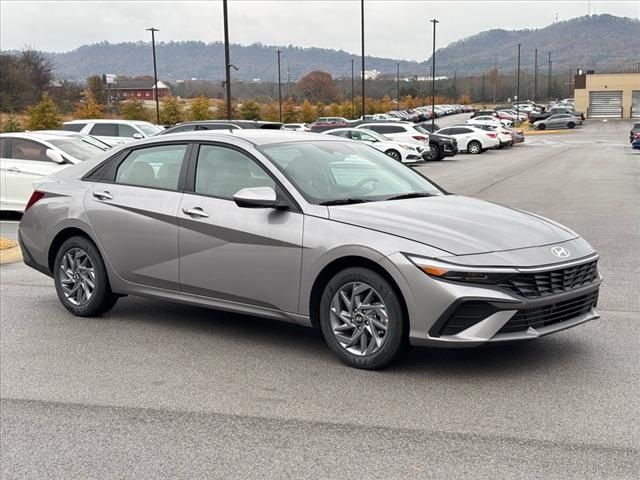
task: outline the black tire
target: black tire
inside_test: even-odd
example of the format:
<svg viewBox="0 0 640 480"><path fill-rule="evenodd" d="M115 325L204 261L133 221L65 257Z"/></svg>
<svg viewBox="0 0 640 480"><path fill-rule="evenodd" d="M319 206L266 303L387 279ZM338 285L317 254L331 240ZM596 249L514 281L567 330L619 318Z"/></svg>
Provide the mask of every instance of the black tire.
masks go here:
<svg viewBox="0 0 640 480"><path fill-rule="evenodd" d="M538 128L540 130L545 130L546 128L546 124L543 123L539 125Z"/></svg>
<svg viewBox="0 0 640 480"><path fill-rule="evenodd" d="M63 243L56 254L53 273L55 286L58 297L63 305L68 311L77 316L88 317L99 316L107 312L116 304L118 297L112 292L102 257L94 244L89 240L84 237L76 236L68 239ZM64 256L70 251L81 251L88 257L93 268L94 278L94 288L89 300L81 304L74 304L67 296L64 292L62 282L62 273L61 273Z"/></svg>
<svg viewBox="0 0 640 480"><path fill-rule="evenodd" d="M477 140L473 140L468 143L467 148L468 153L475 154L479 154L483 152L482 144L478 141Z"/></svg>
<svg viewBox="0 0 640 480"><path fill-rule="evenodd" d="M396 150L392 149L385 151L385 155L386 154L395 160L399 162L402 162L402 158L400 153Z"/></svg>
<svg viewBox="0 0 640 480"><path fill-rule="evenodd" d="M576 124L573 122L568 122L567 124L567 128L571 129L575 128Z"/></svg>
<svg viewBox="0 0 640 480"><path fill-rule="evenodd" d="M328 346L345 364L355 368L371 370L384 368L400 357L408 348L408 333L399 297L391 285L379 274L369 269L358 267L353 267L338 272L327 284L321 297L319 317L321 331ZM384 303L388 317L387 332L384 340L377 350L370 354L360 355L352 353L340 344L333 331L330 309L335 295L344 287L355 282L364 283L370 286L377 292Z"/></svg>
<svg viewBox="0 0 640 480"><path fill-rule="evenodd" d="M439 146L430 144L429 149L426 160L433 161L438 161L442 159L442 155L441 157Z"/></svg>

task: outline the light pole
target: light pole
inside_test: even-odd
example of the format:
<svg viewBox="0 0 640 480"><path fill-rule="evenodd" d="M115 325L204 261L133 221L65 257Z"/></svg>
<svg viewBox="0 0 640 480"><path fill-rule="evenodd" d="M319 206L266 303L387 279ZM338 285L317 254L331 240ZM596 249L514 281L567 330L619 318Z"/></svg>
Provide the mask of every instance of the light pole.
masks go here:
<svg viewBox="0 0 640 480"><path fill-rule="evenodd" d="M223 0L223 11L224 33L224 39L225 47L224 45L225 63L225 76L226 98L227 119L232 119L231 100L231 91L230 70L231 66L230 62L229 43L228 20L228 15L227 0Z"/></svg>
<svg viewBox="0 0 640 480"><path fill-rule="evenodd" d="M397 107L397 111L401 110L400 109L400 64L398 61L397 66L396 87L396 94L397 102L396 100Z"/></svg>
<svg viewBox="0 0 640 480"><path fill-rule="evenodd" d="M431 118L432 122L432 131L435 131L435 71L436 73L435 64L435 53L436 31L436 24L440 22L435 18L429 21L433 24L433 36L432 59L432 88L431 97L432 103L432 114Z"/></svg>
<svg viewBox="0 0 640 480"><path fill-rule="evenodd" d="M517 70L516 103L516 117L515 122L517 126L519 119L519 114L520 92L520 73L521 51L521 44L518 44L518 51Z"/></svg>
<svg viewBox="0 0 640 480"><path fill-rule="evenodd" d="M279 109L279 122L282 123L282 103L281 80L281 51L279 48L277 51L278 74L278 87Z"/></svg>
<svg viewBox="0 0 640 480"><path fill-rule="evenodd" d="M361 72L362 80L361 78L362 86L362 118L364 121L365 111L365 100L366 96L365 89L365 36L364 5L364 0L361 0L361 57Z"/></svg>
<svg viewBox="0 0 640 480"><path fill-rule="evenodd" d="M146 30L151 32L152 40L153 65L154 69L154 92L156 107L156 121L158 125L160 122L159 106L158 89L157 66L156 60L155 41L155 32L160 31L154 27L151 27L146 29Z"/></svg>
<svg viewBox="0 0 640 480"><path fill-rule="evenodd" d="M551 96L551 83L552 67L551 52L548 52L548 71L547 92L547 106L551 105L550 104Z"/></svg>
<svg viewBox="0 0 640 480"><path fill-rule="evenodd" d="M351 59L351 113L351 117L355 119L355 91L354 70L354 59Z"/></svg>
<svg viewBox="0 0 640 480"><path fill-rule="evenodd" d="M534 100L535 103L537 101L538 83L538 51L536 47L534 54Z"/></svg>

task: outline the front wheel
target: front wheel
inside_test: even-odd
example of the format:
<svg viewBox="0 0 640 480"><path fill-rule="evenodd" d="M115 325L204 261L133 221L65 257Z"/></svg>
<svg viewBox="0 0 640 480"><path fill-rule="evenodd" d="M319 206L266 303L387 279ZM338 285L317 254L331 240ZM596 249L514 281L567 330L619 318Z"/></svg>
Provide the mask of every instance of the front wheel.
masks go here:
<svg viewBox="0 0 640 480"><path fill-rule="evenodd" d="M440 151L438 147L435 145L431 145L430 143L429 148L429 150L427 154L426 160L433 161L437 161L441 159Z"/></svg>
<svg viewBox="0 0 640 480"><path fill-rule="evenodd" d="M467 147L467 151L472 154L479 154L483 151L481 143L478 141L474 140L470 142L469 143Z"/></svg>
<svg viewBox="0 0 640 480"><path fill-rule="evenodd" d="M546 128L546 124L542 123L543 124L539 124L538 129L541 130L545 130Z"/></svg>
<svg viewBox="0 0 640 480"><path fill-rule="evenodd" d="M93 243L86 238L78 236L70 238L64 242L57 252L54 265L54 281L57 294L64 307L75 315L88 317L101 315L111 309L115 304L118 298L111 290L103 260L99 252Z"/></svg>
<svg viewBox="0 0 640 480"><path fill-rule="evenodd" d="M362 369L378 369L388 366L406 350L408 342L403 313L399 297L391 286L382 276L366 268L355 267L343 270L334 276L325 287L320 304L320 325L323 336L330 349L347 365Z"/></svg>
<svg viewBox="0 0 640 480"><path fill-rule="evenodd" d="M385 152L386 154L395 160L401 162L402 160L401 155L398 151L391 149Z"/></svg>
<svg viewBox="0 0 640 480"><path fill-rule="evenodd" d="M567 128L571 129L575 128L576 124L573 122L568 122L567 127Z"/></svg>

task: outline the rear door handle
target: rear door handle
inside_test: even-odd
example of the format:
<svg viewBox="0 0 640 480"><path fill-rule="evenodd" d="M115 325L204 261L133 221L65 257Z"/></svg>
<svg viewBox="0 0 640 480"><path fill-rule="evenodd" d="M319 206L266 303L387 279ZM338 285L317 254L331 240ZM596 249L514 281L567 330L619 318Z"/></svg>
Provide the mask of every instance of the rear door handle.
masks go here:
<svg viewBox="0 0 640 480"><path fill-rule="evenodd" d="M113 198L113 196L107 191L103 191L101 192L93 192L93 196L98 199L101 200L112 200Z"/></svg>
<svg viewBox="0 0 640 480"><path fill-rule="evenodd" d="M196 207L192 208L184 208L182 209L183 213L192 217L201 218L208 218L209 216L203 209L199 207Z"/></svg>
<svg viewBox="0 0 640 480"><path fill-rule="evenodd" d="M19 168L15 167L11 167L7 169L7 171L15 173L20 173L22 172Z"/></svg>

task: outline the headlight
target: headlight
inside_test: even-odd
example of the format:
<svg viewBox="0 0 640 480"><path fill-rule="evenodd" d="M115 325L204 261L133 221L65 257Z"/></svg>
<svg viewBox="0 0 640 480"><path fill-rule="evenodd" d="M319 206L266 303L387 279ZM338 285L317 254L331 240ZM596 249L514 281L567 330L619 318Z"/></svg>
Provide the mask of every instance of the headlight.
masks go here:
<svg viewBox="0 0 640 480"><path fill-rule="evenodd" d="M400 146L404 148L410 150L415 151L418 149L415 147L410 145L404 144L400 144Z"/></svg>
<svg viewBox="0 0 640 480"><path fill-rule="evenodd" d="M511 276L518 273L517 269L506 267L475 267L453 264L432 259L417 256L407 255L407 258L425 273L431 276L446 280L469 283L497 284Z"/></svg>

